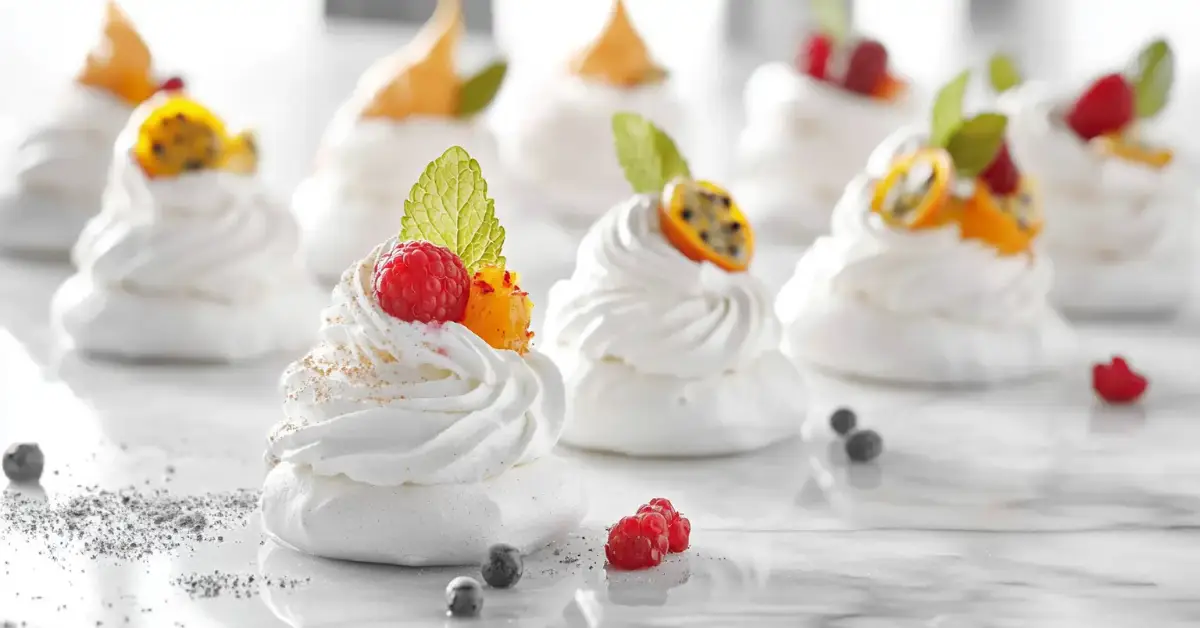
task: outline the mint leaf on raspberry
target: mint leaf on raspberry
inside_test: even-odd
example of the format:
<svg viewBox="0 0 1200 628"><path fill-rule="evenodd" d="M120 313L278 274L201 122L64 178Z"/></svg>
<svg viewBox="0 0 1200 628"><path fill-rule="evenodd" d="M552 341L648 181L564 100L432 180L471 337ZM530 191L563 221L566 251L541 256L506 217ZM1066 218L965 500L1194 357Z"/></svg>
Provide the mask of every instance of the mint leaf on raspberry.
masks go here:
<svg viewBox="0 0 1200 628"><path fill-rule="evenodd" d="M424 240L447 248L461 259L468 272L472 274L483 266L504 266L505 260L501 253L506 233L494 215L494 200L487 197L487 184L482 175L480 165L462 147L454 146L428 165L414 186L405 202L405 212L401 220L402 227L401 238L405 240Z"/></svg>
<svg viewBox="0 0 1200 628"><path fill-rule="evenodd" d="M930 142L933 147L946 147L952 137L963 123L963 104L970 77L969 71L964 71L939 90L934 102L930 131Z"/></svg>
<svg viewBox="0 0 1200 628"><path fill-rule="evenodd" d="M1135 98L1135 109L1138 118L1148 118L1157 115L1167 104L1174 79L1174 60L1172 51L1167 41L1159 39L1151 43L1139 53L1131 77Z"/></svg>
<svg viewBox="0 0 1200 628"><path fill-rule="evenodd" d="M486 109L492 102L502 86L508 67L506 61L496 61L466 80L461 89L458 116L464 118L472 116Z"/></svg>
<svg viewBox="0 0 1200 628"><path fill-rule="evenodd" d="M1007 116L994 113L981 113L962 123L949 139L945 147L954 163L957 174L963 177L972 178L980 174L992 163L1004 142L1007 123Z"/></svg>
<svg viewBox="0 0 1200 628"><path fill-rule="evenodd" d="M674 142L667 134L647 119L635 113L623 112L613 115L612 126L618 159L634 191L640 194L659 194L669 181L677 177L690 177L690 168Z"/></svg>

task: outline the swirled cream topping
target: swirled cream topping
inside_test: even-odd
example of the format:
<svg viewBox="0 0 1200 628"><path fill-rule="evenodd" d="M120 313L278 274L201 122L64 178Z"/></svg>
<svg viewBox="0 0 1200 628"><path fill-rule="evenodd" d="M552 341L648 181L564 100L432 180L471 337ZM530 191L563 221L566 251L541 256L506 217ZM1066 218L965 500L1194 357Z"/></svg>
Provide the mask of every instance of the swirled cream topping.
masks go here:
<svg viewBox="0 0 1200 628"><path fill-rule="evenodd" d="M298 243L298 229L286 209L268 199L253 176L208 170L179 177L149 180L126 154L118 163L101 214L90 222L72 251L75 264L101 286L148 295L204 299L224 303L253 302L299 281L301 270L295 259Z"/></svg>
<svg viewBox="0 0 1200 628"><path fill-rule="evenodd" d="M610 211L593 226L579 247L575 275L552 289L546 336L564 348L594 360L617 359L644 373L691 377L718 375L745 367L778 346L780 326L772 311L771 297L760 281L746 273L728 273L708 263L699 264L684 257L662 237L658 224L657 199L640 195Z"/></svg>
<svg viewBox="0 0 1200 628"><path fill-rule="evenodd" d="M957 224L927 230L898 230L888 225L870 207L873 182L863 174L850 184L834 213L831 235L818 240L797 267L796 275L826 286L833 295L866 303L887 312L905 316L931 316L961 321L1006 325L1038 322L1045 314L1052 277L1049 263L1040 255L999 255L994 248L976 240L962 240ZM808 295L792 295L780 299L780 317L789 320L797 316Z"/></svg>
<svg viewBox="0 0 1200 628"><path fill-rule="evenodd" d="M392 248L393 241L380 246L346 272L332 294L332 304L324 313L317 346L287 369L283 377L285 421L271 432L268 454L275 459L311 467L317 475L345 475L356 481L380 486L477 482L548 454L558 440L566 407L561 377L553 363L535 351L525 355L494 349L476 334L458 323L435 325L405 322L381 310L372 290L373 269L380 252Z"/></svg>

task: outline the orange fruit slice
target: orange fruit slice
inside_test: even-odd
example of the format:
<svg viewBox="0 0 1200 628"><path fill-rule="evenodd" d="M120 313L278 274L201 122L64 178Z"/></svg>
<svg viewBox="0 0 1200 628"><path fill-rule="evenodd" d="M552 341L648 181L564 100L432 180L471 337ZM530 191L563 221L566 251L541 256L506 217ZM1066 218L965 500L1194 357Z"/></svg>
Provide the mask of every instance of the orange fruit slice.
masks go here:
<svg viewBox="0 0 1200 628"><path fill-rule="evenodd" d="M904 95L908 88L908 84L900 78L890 74L886 74L884 78L876 87L872 93L872 97L881 100L889 102L894 102Z"/></svg>
<svg viewBox="0 0 1200 628"><path fill-rule="evenodd" d="M951 188L955 176L953 162L948 152L937 148L923 148L899 157L885 176L876 184L871 202L871 209L882 217L888 224L909 229L921 229L934 228L945 224L947 203L951 196Z"/></svg>
<svg viewBox="0 0 1200 628"><path fill-rule="evenodd" d="M684 178L675 178L665 187L659 209L660 224L663 235L680 253L694 261L711 263L729 272L742 272L748 268L754 252L754 234L747 219L726 189L708 181L695 181Z"/></svg>
<svg viewBox="0 0 1200 628"><path fill-rule="evenodd" d="M993 247L1002 255L1014 255L1029 251L1033 241L1041 231L1043 224L1040 199L1035 181L1023 176L1017 193L1004 197L996 197L982 181L977 180L973 196L963 202L957 216L963 238L979 240Z"/></svg>
<svg viewBox="0 0 1200 628"><path fill-rule="evenodd" d="M470 286L463 324L495 349L511 350L523 355L529 351L530 342L534 334L529 329L533 305L526 292L522 291L517 283L519 279L517 274L495 266L487 266L480 269L473 277Z"/></svg>
<svg viewBox="0 0 1200 628"><path fill-rule="evenodd" d="M1099 136L1092 140L1091 144L1097 152L1105 156L1141 164L1157 169L1162 169L1173 161L1174 154L1172 150L1153 146L1142 143L1133 138L1117 133Z"/></svg>

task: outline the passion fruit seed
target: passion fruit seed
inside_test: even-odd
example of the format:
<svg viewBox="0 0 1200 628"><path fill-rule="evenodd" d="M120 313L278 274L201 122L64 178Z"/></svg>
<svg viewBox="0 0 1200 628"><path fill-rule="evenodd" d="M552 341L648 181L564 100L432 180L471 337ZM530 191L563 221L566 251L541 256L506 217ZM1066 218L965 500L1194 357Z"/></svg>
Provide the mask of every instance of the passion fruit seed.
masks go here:
<svg viewBox="0 0 1200 628"><path fill-rule="evenodd" d="M746 252L745 231L742 226L731 214L732 199L728 196L701 187L694 182L689 181L684 183L681 207L678 212L679 218L694 228L701 241L714 251L731 257L740 261Z"/></svg>
<svg viewBox="0 0 1200 628"><path fill-rule="evenodd" d="M174 175L184 172L201 170L215 166L218 160L220 139L216 131L201 121L194 121L182 112L161 120L157 128L152 130L152 147L153 163L149 165L155 175Z"/></svg>

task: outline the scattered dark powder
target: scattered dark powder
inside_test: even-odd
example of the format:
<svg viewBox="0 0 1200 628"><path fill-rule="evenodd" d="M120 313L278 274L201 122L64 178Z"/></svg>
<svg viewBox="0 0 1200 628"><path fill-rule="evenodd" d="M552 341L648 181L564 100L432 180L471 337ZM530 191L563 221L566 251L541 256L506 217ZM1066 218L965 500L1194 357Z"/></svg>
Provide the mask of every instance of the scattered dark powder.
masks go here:
<svg viewBox="0 0 1200 628"><path fill-rule="evenodd" d="M44 544L43 554L58 563L79 556L95 559L108 558L118 561L135 561L152 555L175 552L193 543L218 540L217 532L246 525L246 518L257 508L260 492L247 490L197 495L173 495L162 489L144 493L132 487L116 491L101 490L95 487L83 487L83 493L64 499L49 499L5 492L0 500L0 538L19 535Z"/></svg>
<svg viewBox="0 0 1200 628"><path fill-rule="evenodd" d="M310 582L311 578L297 579L222 572L218 570L210 573L195 573L183 575L171 580L171 584L181 588L188 593L191 598L213 598L223 596L232 596L236 598L249 598L258 594L262 587L285 589L296 588Z"/></svg>

